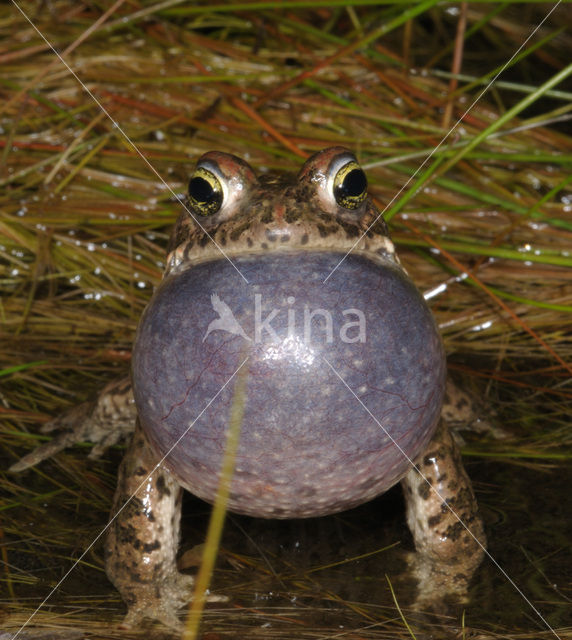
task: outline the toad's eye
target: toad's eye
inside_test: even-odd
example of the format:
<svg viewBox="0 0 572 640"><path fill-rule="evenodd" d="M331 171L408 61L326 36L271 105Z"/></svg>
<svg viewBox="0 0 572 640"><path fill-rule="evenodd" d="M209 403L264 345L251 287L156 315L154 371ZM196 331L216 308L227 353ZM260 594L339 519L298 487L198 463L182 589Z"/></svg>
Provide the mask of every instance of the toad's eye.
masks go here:
<svg viewBox="0 0 572 640"><path fill-rule="evenodd" d="M354 210L358 208L367 197L367 179L365 173L357 163L352 160L341 167L335 176L333 184L333 191L335 199L338 205L350 210Z"/></svg>
<svg viewBox="0 0 572 640"><path fill-rule="evenodd" d="M203 167L198 166L190 180L188 192L190 201L197 213L202 216L211 216L218 212L222 205L224 193L223 188L219 179L214 173Z"/></svg>

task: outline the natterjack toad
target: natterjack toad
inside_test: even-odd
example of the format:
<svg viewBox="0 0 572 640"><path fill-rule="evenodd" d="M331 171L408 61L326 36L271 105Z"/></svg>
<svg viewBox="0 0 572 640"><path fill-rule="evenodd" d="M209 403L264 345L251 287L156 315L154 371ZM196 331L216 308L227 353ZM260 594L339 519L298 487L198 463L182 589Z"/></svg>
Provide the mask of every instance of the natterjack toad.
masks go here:
<svg viewBox="0 0 572 640"><path fill-rule="evenodd" d="M229 502L230 510L266 518L291 518L321 515L353 507L382 493L401 480L404 488L408 521L418 553L415 568L421 591L462 593L481 558L486 542L472 489L455 444L440 417L445 393L445 359L441 341L427 305L401 266L384 223L368 195L366 176L349 151L330 147L307 160L297 176L256 175L249 165L235 156L213 151L202 156L190 181L188 207L179 217L171 238L164 277L140 321L133 352L132 379L108 385L95 402L74 409L55 421L51 428L64 428L56 439L14 466L22 470L75 441L87 439L97 443L96 454L136 427L121 468L106 548L106 570L128 605L127 626L149 616L176 627L178 608L189 599L192 579L176 569L182 487L209 501L216 493L237 369L246 358L247 380L242 429Z"/></svg>

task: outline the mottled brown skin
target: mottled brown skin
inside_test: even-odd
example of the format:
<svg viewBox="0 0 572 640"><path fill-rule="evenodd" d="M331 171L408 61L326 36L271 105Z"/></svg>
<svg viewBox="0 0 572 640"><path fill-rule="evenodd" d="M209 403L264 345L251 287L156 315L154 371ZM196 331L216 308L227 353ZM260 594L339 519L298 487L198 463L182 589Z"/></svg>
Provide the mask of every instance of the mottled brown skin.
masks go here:
<svg viewBox="0 0 572 640"><path fill-rule="evenodd" d="M191 596L193 578L179 573L176 564L179 536L181 488L169 471L158 463L139 427L129 379L124 379L107 386L92 403L81 405L52 422L47 431L62 430L62 434L14 465L13 470L23 470L77 441L88 440L98 443L91 454L98 454L135 429L132 441L121 465L106 548L106 571L129 607L124 627L136 626L145 618L155 619L170 627L180 628L177 611ZM230 256L293 249L351 251L373 258L400 264L384 223L369 198L358 211L339 212L329 195L328 170L330 162L346 152L336 147L321 153L305 164L298 178L256 177L249 166L237 158L216 152L206 153L201 162L216 166L229 190L227 202L214 216L200 219L202 229L184 211L175 225L169 248L166 273L221 257L213 241ZM486 540L473 491L447 423L471 422L473 418L467 397L449 385L442 420L428 448L402 480L407 508L407 519L417 550L412 569L419 582L419 604L423 605L449 594L464 598L468 582L483 556Z"/></svg>
<svg viewBox="0 0 572 640"><path fill-rule="evenodd" d="M471 577L482 559L486 542L482 521L470 481L463 467L459 450L443 419L427 451L415 461L416 468L409 472L402 481L406 504L407 521L415 542L416 553L411 562L419 589L418 604L431 605L436 593L451 593L464 598Z"/></svg>
<svg viewBox="0 0 572 640"><path fill-rule="evenodd" d="M112 513L112 519L105 551L106 570L109 577L120 592L128 608L128 613L122 626L128 628L135 626L148 614L168 627L178 628L177 610L188 602L192 593L193 577L182 574L177 570L176 559L180 534L180 524L182 489L166 468L158 466L141 429L137 423L131 444L120 466ZM210 600L224 600L220 596Z"/></svg>

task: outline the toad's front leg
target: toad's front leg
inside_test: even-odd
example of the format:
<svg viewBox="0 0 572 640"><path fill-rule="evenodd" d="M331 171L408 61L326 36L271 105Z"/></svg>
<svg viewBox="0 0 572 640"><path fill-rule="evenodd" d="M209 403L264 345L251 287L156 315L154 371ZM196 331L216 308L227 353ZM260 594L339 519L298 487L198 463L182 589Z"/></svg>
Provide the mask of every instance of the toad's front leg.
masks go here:
<svg viewBox="0 0 572 640"><path fill-rule="evenodd" d="M419 588L418 605L434 605L446 594L452 594L459 599L465 599L468 584L485 552L486 539L477 504L470 481L463 467L459 450L446 426L441 424L424 454L415 461L416 469L412 469L402 481L407 507L407 521L413 535L417 553L412 561Z"/></svg>
<svg viewBox="0 0 572 640"><path fill-rule="evenodd" d="M137 425L132 442L119 469L119 475L106 548L106 571L109 578L120 592L129 609L123 624L124 629L136 626L145 618L155 619L172 628L181 629L177 614L178 609L190 600L194 578L177 572L176 559L179 540L182 489L170 472L160 465L150 449L141 428Z"/></svg>

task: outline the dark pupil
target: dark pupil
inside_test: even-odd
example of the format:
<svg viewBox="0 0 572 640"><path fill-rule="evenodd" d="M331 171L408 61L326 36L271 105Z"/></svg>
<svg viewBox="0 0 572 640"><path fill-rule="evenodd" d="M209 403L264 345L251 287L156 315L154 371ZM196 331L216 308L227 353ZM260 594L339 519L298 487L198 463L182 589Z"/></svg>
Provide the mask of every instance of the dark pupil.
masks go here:
<svg viewBox="0 0 572 640"><path fill-rule="evenodd" d="M208 181L201 177L195 177L190 180L189 187L189 194L193 197L196 202L208 204L216 197L216 192Z"/></svg>
<svg viewBox="0 0 572 640"><path fill-rule="evenodd" d="M357 168L350 171L345 177L342 184L340 186L340 191L347 197L356 197L362 195L365 191L367 187L367 181L365 173L360 169Z"/></svg>

